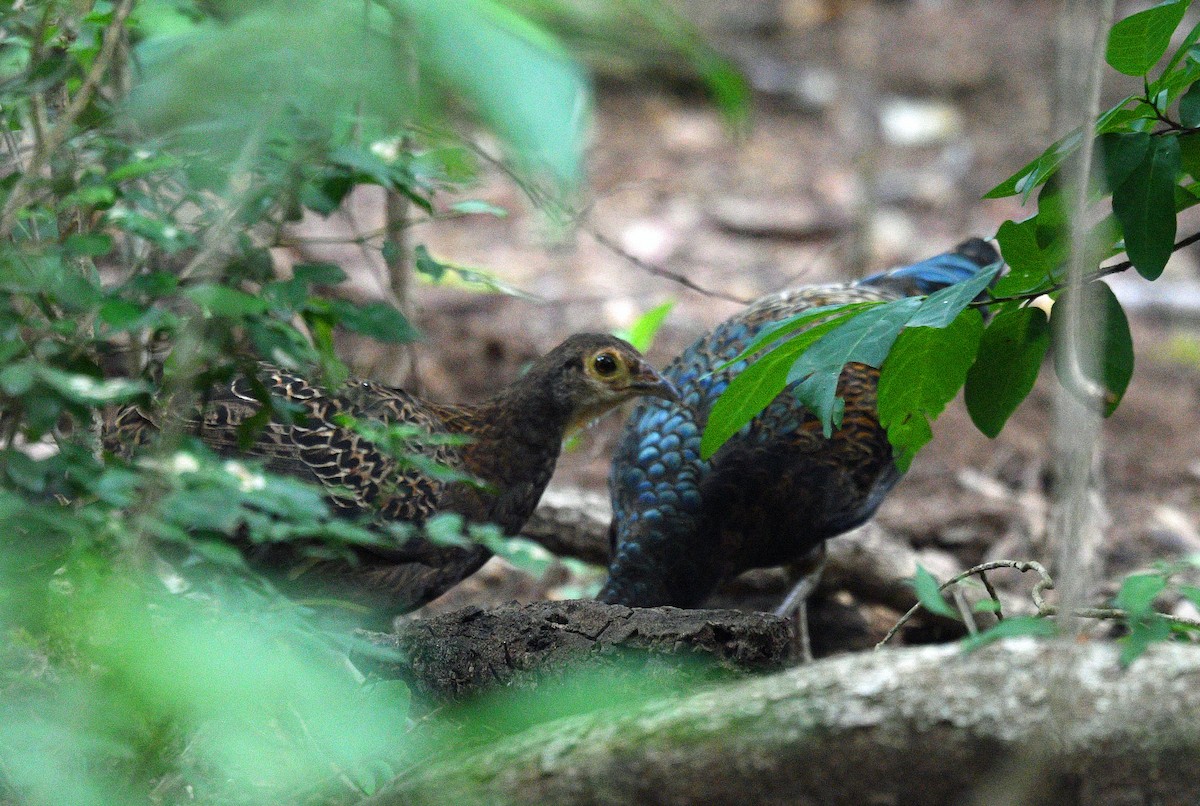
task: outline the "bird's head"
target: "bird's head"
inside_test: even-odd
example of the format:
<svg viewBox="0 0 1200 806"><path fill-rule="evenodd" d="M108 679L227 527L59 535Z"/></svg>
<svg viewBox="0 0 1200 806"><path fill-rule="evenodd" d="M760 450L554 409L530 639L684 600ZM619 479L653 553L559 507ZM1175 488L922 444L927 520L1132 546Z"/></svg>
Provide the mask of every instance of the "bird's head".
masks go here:
<svg viewBox="0 0 1200 806"><path fill-rule="evenodd" d="M553 394L559 405L570 412L569 426L581 425L625 401L640 396L651 396L671 400L679 400L678 391L652 367L631 344L621 339L607 334L578 334L568 338L539 361L541 382L553 384Z"/></svg>

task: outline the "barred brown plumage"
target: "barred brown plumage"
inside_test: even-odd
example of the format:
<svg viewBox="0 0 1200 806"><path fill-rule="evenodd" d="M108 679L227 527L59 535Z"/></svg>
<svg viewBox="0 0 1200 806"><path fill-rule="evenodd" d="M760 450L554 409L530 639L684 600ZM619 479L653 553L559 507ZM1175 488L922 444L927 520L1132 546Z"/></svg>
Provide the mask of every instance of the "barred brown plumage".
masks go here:
<svg viewBox="0 0 1200 806"><path fill-rule="evenodd" d="M292 373L263 364L256 378L269 392L299 410L291 422L270 418L244 449L239 446L239 427L262 409L250 379L242 376L211 390L202 409L184 416L187 428L220 454L261 457L269 470L302 478L349 494L328 496L332 506L346 516L370 515L382 521L401 520L419 524L440 511L459 513L470 523L495 523L507 534L516 534L534 509L552 473L566 432L628 399L643 395L674 398L674 390L627 342L608 335L578 333L535 362L524 375L490 399L477 404L445 405L422 400L404 391L361 379L329 391ZM399 546L355 548L355 561L312 561L286 543L255 547L247 554L253 562L279 572L283 587L353 601L381 614L398 614L430 600L478 569L491 554L484 547L438 546L416 536ZM358 431L339 422L341 415L382 424L406 424L432 435L459 435L470 439L464 444L447 444L446 440L414 439L407 449L482 483L442 480L396 458ZM160 425L160 414L135 405L107 412L102 435L106 449L127 456L152 439Z"/></svg>

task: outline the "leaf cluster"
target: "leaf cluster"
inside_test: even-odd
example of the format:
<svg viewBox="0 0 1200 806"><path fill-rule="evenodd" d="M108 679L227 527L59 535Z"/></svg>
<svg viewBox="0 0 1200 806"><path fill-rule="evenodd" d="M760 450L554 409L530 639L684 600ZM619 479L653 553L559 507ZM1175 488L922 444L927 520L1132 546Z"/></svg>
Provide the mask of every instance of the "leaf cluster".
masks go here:
<svg viewBox="0 0 1200 806"><path fill-rule="evenodd" d="M1049 350L1063 386L1108 417L1117 407L1133 374L1133 348L1128 322L1120 303L1099 277L1131 266L1148 280L1158 279L1175 247L1177 215L1200 200L1200 25L1191 28L1168 57L1171 42L1191 0L1169 0L1116 22L1109 34L1106 58L1113 70L1143 79L1143 90L1100 114L1092 125L1071 131L987 194L987 199L1014 196L1036 203L1036 211L1025 219L1005 221L994 236L1008 270L988 289L994 270L922 298L806 311L759 337L743 357L769 347L732 382L710 412L701 450L708 457L785 389L818 417L827 436L840 425L843 402L837 396L837 379L848 361L879 368L878 411L900 469L906 469L917 451L931 438L930 422L961 389L973 423L986 435L994 438L1031 390ZM1083 209L1075 209L1067 180L1087 136L1094 138L1095 168L1086 179ZM1066 265L1074 247L1087 271L1082 289L1066 291ZM1089 322L1096 337L1080 351L1073 348L1073 321ZM1129 262L1102 267L1102 262L1123 251ZM1102 399L1092 400L1094 389L1102 390ZM945 306L935 317L934 303Z"/></svg>
<svg viewBox="0 0 1200 806"><path fill-rule="evenodd" d="M237 0L107 0L85 5L33 0L6 6L0 60L0 626L7 648L0 656L0 800L90 804L186 800L253 802L356 799L396 772L406 747L407 691L402 684L365 684L348 671L343 655L354 639L309 606L288 601L248 567L241 547L287 542L315 560L352 557L351 548L406 540L415 533L408 524L380 525L335 517L324 491L249 462L222 460L185 436L179 413L199 406L212 385L240 372L254 383L257 362L266 361L336 385L349 375L334 349L341 331L402 345L420 336L394 303L351 301L340 266L305 262L280 271L275 250L292 244L291 223L340 211L356 188L373 187L407 204L407 219L355 243L434 282L515 293L490 273L440 259L403 239L411 224L506 211L467 195L483 161L496 159L462 133L475 126L490 132L505 150L505 170L539 207L568 211L579 181L592 97L584 71L549 31L497 0L348 0L250 3ZM97 425L107 407L135 404L163 423L160 439L133 462L102 451ZM543 570L551 559L495 532L448 518L429 525L434 540L483 542L524 567ZM261 413L245 424L246 441L270 418L296 414L258 383ZM354 423L412 464L407 445L425 436ZM671 46L707 53L692 32L677 26ZM447 469L423 464L424 471L449 481L469 481ZM698 70L729 69L710 53ZM734 91L724 99L731 109L746 98Z"/></svg>

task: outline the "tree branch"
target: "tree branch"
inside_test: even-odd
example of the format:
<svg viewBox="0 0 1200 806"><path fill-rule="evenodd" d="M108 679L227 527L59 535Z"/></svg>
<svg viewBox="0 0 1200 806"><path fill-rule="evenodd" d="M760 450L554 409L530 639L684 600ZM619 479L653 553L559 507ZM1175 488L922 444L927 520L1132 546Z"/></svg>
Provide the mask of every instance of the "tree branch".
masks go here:
<svg viewBox="0 0 1200 806"><path fill-rule="evenodd" d="M583 227L585 231L598 243L629 262L636 267L652 275L664 278L705 296L727 300L745 305L751 301L732 294L706 288L696 283L687 277L643 260L631 254L610 238L593 227Z"/></svg>
<svg viewBox="0 0 1200 806"><path fill-rule="evenodd" d="M105 73L121 39L123 26L133 7L134 0L121 0L112 11L112 17L104 32L101 48L79 89L53 128L47 134L33 155L27 168L14 185L0 214L0 238L6 238L10 236L15 225L17 211L24 205L35 177L46 164L54 153L66 141L75 122L86 108Z"/></svg>
<svg viewBox="0 0 1200 806"><path fill-rule="evenodd" d="M995 297L971 303L971 307L982 308L1001 303L1030 301L1039 297L1062 290L1067 287L1067 283L1059 282L1052 285L1048 288L1026 293L1000 297ZM1109 266L1101 267L1095 271L1085 274L1083 278L1085 284L1107 276L1125 271L1133 267L1133 262L1126 260ZM1172 251L1174 252L1200 241L1200 231L1175 242Z"/></svg>

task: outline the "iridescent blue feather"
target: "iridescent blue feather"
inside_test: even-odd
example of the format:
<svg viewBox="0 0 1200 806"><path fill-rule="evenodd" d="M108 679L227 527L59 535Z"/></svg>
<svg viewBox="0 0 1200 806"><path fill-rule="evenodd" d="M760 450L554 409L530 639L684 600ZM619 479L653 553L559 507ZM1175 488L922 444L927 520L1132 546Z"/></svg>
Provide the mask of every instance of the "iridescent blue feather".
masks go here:
<svg viewBox="0 0 1200 806"><path fill-rule="evenodd" d="M693 343L662 374L678 388L684 403L647 399L633 412L616 450L610 480L614 517L611 528L613 551L609 580L599 597L604 601L635 605L698 606L721 580L746 569L795 562L824 540L858 526L870 517L899 478L886 435L875 416L875 387L879 371L859 364L847 365L838 387L846 405L842 428L825 440L816 419L786 390L707 462L699 458L700 435L708 410L747 361L716 369L737 356L764 327L800 312L825 305L925 294L968 278L999 259L992 246L973 238L952 252L852 283L798 289L764 297Z"/></svg>

